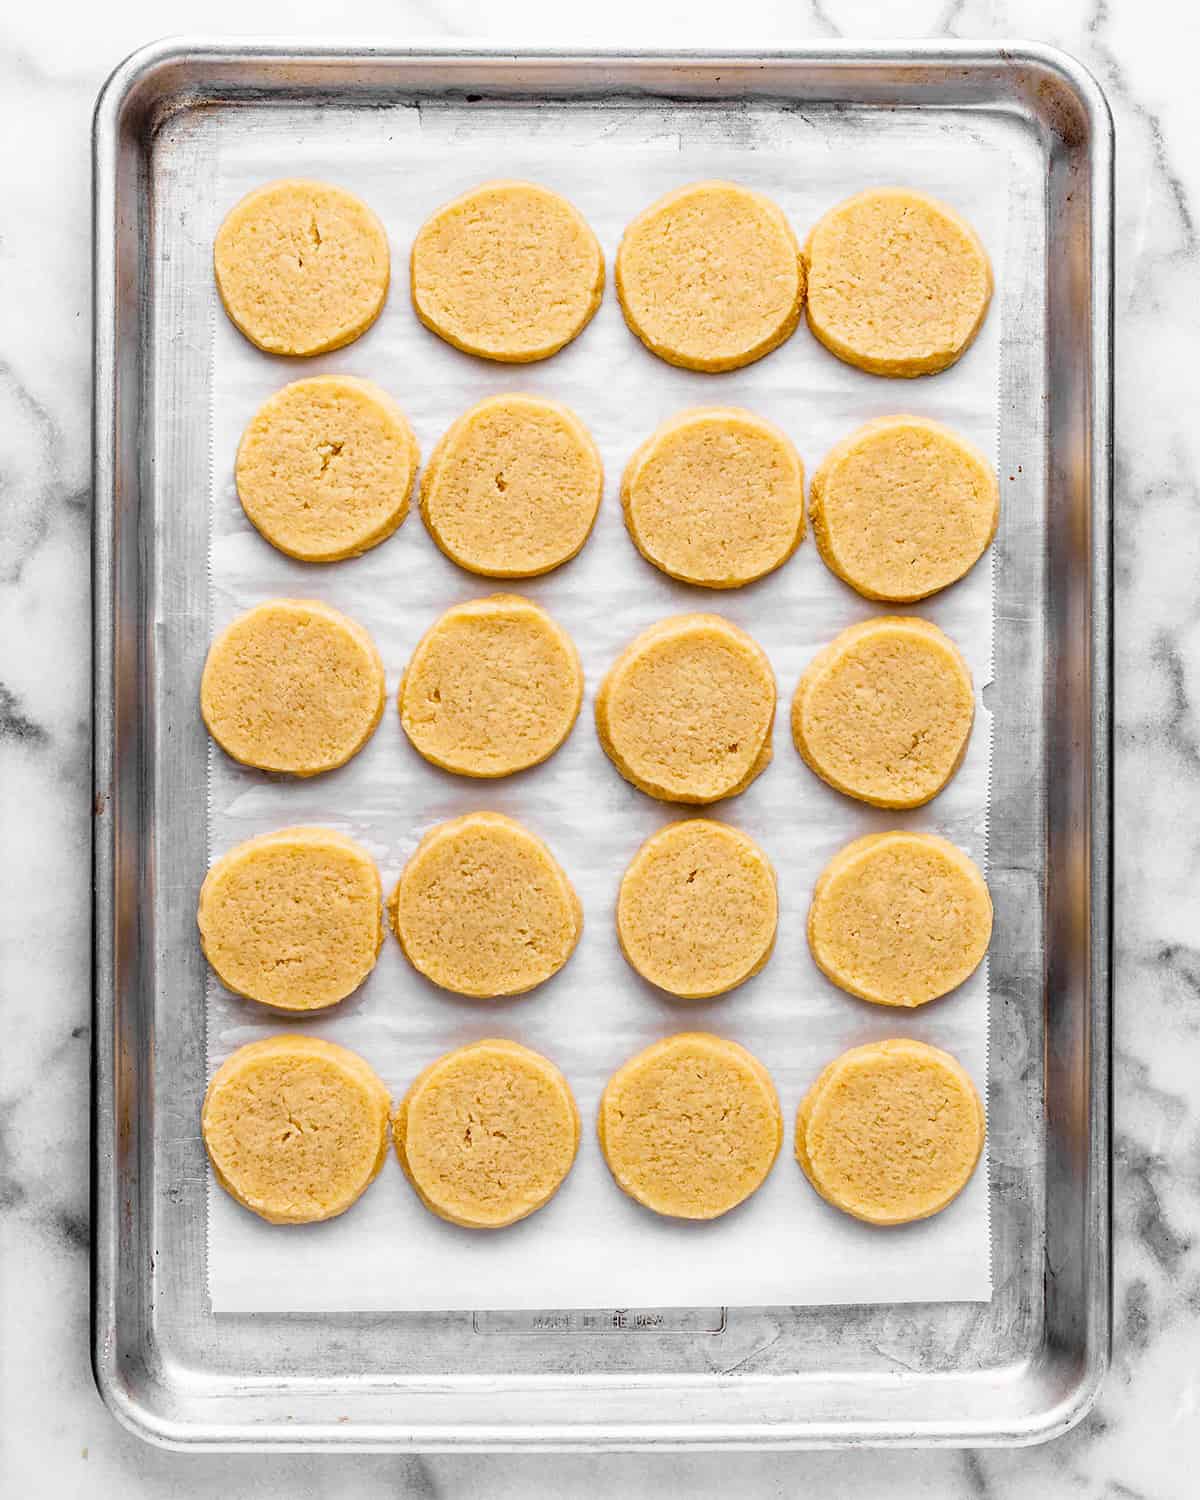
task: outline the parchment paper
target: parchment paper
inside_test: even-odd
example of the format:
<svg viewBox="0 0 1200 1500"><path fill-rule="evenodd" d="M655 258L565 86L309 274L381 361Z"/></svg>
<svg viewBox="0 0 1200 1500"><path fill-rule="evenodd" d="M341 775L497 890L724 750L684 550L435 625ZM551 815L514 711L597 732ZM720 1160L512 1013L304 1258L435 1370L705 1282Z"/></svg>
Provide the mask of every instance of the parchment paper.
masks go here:
<svg viewBox="0 0 1200 1500"><path fill-rule="evenodd" d="M449 604L505 588L457 570L428 538L416 509L393 538L360 559L322 566L294 563L262 541L240 511L231 474L237 439L262 400L287 381L331 370L368 376L392 392L409 415L425 456L453 418L488 393L524 389L567 401L592 430L606 465L605 500L591 540L577 559L553 574L514 586L547 607L575 637L586 671L585 706L568 744L544 766L498 783L471 782L434 770L408 746L392 701L373 740L345 769L301 783L239 768L214 747L210 757L209 842L212 858L242 839L289 823L327 823L359 839L379 862L386 891L429 826L474 808L516 815L547 841L572 878L586 910L583 940L563 972L526 998L489 1004L457 999L423 982L388 935L375 972L354 998L316 1019L281 1017L230 995L210 976L207 1000L209 1072L241 1043L296 1025L361 1052L398 1096L428 1060L483 1035L512 1037L553 1057L574 1087L585 1127L576 1166L549 1207L504 1232L475 1233L443 1223L420 1206L393 1157L359 1204L337 1221L299 1228L269 1227L210 1186L209 1284L214 1311L663 1307L988 1299L991 1294L987 1157L960 1198L935 1219L898 1229L874 1230L827 1207L808 1186L790 1152L795 1107L822 1065L848 1046L891 1036L915 1036L954 1052L987 1095L987 966L954 994L911 1014L848 998L819 975L806 948L805 922L812 885L827 860L852 837L898 825L941 832L986 866L990 723L980 695L991 674L992 592L988 558L958 585L913 609L940 624L963 649L976 680L977 718L965 764L931 805L910 813L878 812L832 792L805 768L791 744L787 707L804 665L841 628L879 612L827 572L810 537L785 567L754 586L720 594L673 583L639 558L623 527L617 489L624 462L653 427L684 406L742 403L790 433L811 472L835 440L871 417L908 410L947 422L995 454L1001 341L998 303L966 358L936 378L895 382L855 372L823 351L803 325L783 348L747 369L715 376L676 370L647 353L625 327L611 283L612 257L625 222L660 193L699 177L732 177L772 194L802 237L824 209L863 186L900 181L944 197L975 223L1003 286L1008 161L962 125L933 125L902 116L868 130L847 117L836 132L785 110L486 110L461 105L338 113L335 126L317 109L288 161L264 153L251 135L217 165L210 231L245 190L279 174L324 176L364 195L392 236L393 288L381 320L355 345L319 359L292 362L260 354L232 328L213 296L211 610L214 633L239 611L273 596L321 597L369 628L386 663L390 696L418 637ZM649 832L690 810L660 805L625 784L600 750L592 724L595 688L613 657L638 630L669 613L717 609L751 632L770 654L780 691L773 763L745 794L710 810L756 837L776 865L781 902L778 948L761 976L711 1003L675 1002L642 983L621 957L614 930L615 893L628 860ZM602 307L585 333L555 358L510 368L463 356L420 327L407 296L407 251L428 212L480 179L530 176L567 194L597 230L611 272ZM670 1222L640 1209L611 1182L594 1135L596 1102L608 1074L648 1042L682 1029L709 1029L744 1043L773 1073L785 1115L785 1144L768 1182L746 1205L708 1225Z"/></svg>

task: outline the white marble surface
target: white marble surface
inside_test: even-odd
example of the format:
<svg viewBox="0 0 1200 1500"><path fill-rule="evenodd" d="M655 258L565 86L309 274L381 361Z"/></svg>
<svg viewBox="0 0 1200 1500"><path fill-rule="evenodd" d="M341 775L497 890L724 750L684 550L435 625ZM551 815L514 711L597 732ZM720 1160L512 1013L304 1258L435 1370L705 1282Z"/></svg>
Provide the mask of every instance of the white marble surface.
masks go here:
<svg viewBox="0 0 1200 1500"><path fill-rule="evenodd" d="M102 6L55 0L0 10L0 775L4 812L0 877L0 1421L0 1493L20 1496L233 1497L515 1496L708 1495L1019 1497L1101 1496L1190 1500L1200 1487L1200 988L1197 882L1200 877L1200 442L1191 375L1200 329L1200 96L1193 73L1200 22L1183 0L949 0L667 0L573 8L543 0L486 6L475 0L155 0ZM88 701L89 121L96 89L119 57L158 34L196 32L473 36L520 42L752 43L822 36L1034 36L1077 53L1105 86L1117 117L1119 150L1118 607L1116 1158L1116 1344L1113 1368L1097 1410L1068 1437L1040 1449L1012 1452L576 1458L262 1458L153 1452L117 1428L94 1395L88 1363Z"/></svg>

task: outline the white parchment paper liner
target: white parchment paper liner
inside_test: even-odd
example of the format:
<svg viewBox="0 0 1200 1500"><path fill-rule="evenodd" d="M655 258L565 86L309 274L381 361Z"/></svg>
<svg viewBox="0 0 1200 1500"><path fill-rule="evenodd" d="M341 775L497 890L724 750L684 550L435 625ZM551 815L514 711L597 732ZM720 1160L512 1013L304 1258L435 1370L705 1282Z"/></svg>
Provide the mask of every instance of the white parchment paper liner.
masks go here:
<svg viewBox="0 0 1200 1500"><path fill-rule="evenodd" d="M452 602L512 588L541 602L575 637L586 671L585 706L571 739L545 767L493 784L441 774L410 750L392 702L368 747L343 770L302 783L274 779L240 768L215 749L210 757L209 844L214 856L240 840L285 824L324 822L358 838L377 858L388 891L421 835L433 822L485 807L521 818L548 842L574 881L586 911L583 941L562 974L526 998L493 1004L456 999L419 979L389 934L375 972L354 998L320 1018L291 1021L231 996L211 977L207 995L210 1073L240 1043L295 1025L360 1051L398 1096L432 1057L479 1036L510 1036L553 1057L573 1085L585 1125L576 1167L550 1206L514 1228L484 1235L445 1224L422 1208L391 1155L378 1181L342 1219L301 1229L266 1226L214 1187L210 1192L209 1285L215 1312L726 1305L987 1300L991 1293L986 1158L960 1198L932 1221L877 1231L828 1208L809 1187L791 1155L795 1107L822 1065L846 1047L895 1035L918 1037L954 1052L986 1095L988 992L986 965L955 994L910 1014L846 997L818 973L806 948L805 923L812 884L827 860L852 837L898 825L940 832L986 863L990 724L979 693L991 676L992 570L986 557L961 584L916 607L957 641L976 678L977 720L966 762L943 795L915 813L881 813L833 793L804 767L791 743L788 710L800 672L817 649L848 624L881 612L831 576L809 537L789 564L759 584L723 594L674 584L639 558L623 527L617 488L627 456L659 422L689 404L741 404L764 414L793 436L810 474L835 441L868 418L908 410L947 422L995 454L1001 333L998 305L968 355L948 373L907 383L864 375L830 357L802 326L783 348L747 369L712 377L671 368L645 352L625 327L610 279L622 226L656 195L698 177L732 177L773 195L801 237L828 206L866 186L899 181L944 197L977 226L1003 286L1008 159L968 130L902 116L870 131L849 115L834 130L787 111L476 111L463 106L340 113L332 132L318 113L288 162L265 156L251 135L218 163L210 229L248 188L279 174L323 176L361 193L385 222L394 246L392 294L378 324L353 346L316 360L286 361L258 353L218 311L214 319L213 494L179 501L211 504L212 629L270 596L321 597L369 628L386 662L390 695L420 634ZM245 521L231 479L236 442L260 402L285 382L329 370L368 376L392 392L410 417L425 456L454 417L490 392L527 389L568 402L592 430L606 463L606 495L593 536L578 559L549 576L511 586L457 570L432 544L415 509L395 537L360 559L327 566L297 564L271 549ZM715 609L750 631L770 654L780 691L773 763L744 795L711 810L759 839L778 871L781 905L778 948L762 975L728 996L706 1003L674 1002L642 983L621 958L613 926L617 884L630 857L650 831L690 811L653 802L621 781L597 744L592 719L594 694L606 666L634 634L663 615ZM494 176L532 177L565 192L590 220L607 254L610 281L594 323L560 355L534 366L504 367L463 356L420 327L407 296L407 248L427 212L473 183ZM785 1144L767 1184L743 1207L711 1224L672 1223L643 1211L614 1187L595 1141L594 1110L608 1074L654 1039L681 1029L709 1029L746 1044L772 1072L785 1114Z"/></svg>

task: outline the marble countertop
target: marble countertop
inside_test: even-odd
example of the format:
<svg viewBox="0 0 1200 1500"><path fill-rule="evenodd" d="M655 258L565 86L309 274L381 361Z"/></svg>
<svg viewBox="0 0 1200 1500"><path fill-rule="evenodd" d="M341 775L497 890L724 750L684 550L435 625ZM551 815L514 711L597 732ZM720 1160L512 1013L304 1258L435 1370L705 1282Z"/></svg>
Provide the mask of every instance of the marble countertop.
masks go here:
<svg viewBox="0 0 1200 1500"><path fill-rule="evenodd" d="M1200 426L1191 414L1194 352L1200 343L1200 158L1192 159L1200 114L1192 67L1200 26L1193 8L1168 0L740 0L735 13L707 0L611 1L591 15L545 0L324 0L128 0L110 8L63 0L57 5L6 7L0 23L0 182L0 783L4 788L4 857L0 861L0 996L5 1026L0 1072L0 1492L13 1495L158 1497L593 1496L640 1493L845 1496L1112 1497L1182 1500L1197 1493L1200 1444L1200 943L1196 889L1200 873ZM1115 1347L1112 1371L1096 1410L1063 1440L1025 1451L510 1458L177 1456L149 1449L117 1427L94 1393L88 1360L89 750L89 124L101 80L124 54L157 35L196 32L477 37L513 42L752 44L831 36L1031 36L1079 55L1108 92L1118 127L1117 761Z"/></svg>

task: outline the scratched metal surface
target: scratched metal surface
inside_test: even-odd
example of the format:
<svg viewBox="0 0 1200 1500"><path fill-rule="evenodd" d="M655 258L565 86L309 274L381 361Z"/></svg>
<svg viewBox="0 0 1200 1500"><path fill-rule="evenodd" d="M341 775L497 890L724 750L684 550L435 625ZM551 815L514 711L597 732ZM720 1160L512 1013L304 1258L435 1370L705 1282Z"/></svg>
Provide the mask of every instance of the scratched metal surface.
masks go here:
<svg viewBox="0 0 1200 1500"><path fill-rule="evenodd" d="M120 1418L153 1441L206 1446L567 1447L1036 1441L1065 1427L1085 1410L1106 1363L1108 1326L1108 650L1111 140L1107 111L1092 81L1058 55L1033 47L810 48L759 57L415 54L365 47L235 46L166 44L132 58L103 95L96 126L96 1066L95 1363L101 1390ZM207 747L192 696L208 639L205 505L208 480L208 333L182 318L174 255L190 209L174 152L214 150L248 118L280 138L353 109L384 111L415 99L471 109L474 129L520 98L567 110L724 110L799 107L834 149L841 132L885 131L896 109L934 129L969 129L1005 145L1020 183L1019 263L1007 258L1002 314L1000 462L1006 501L996 548L995 679L986 697L995 725L990 879L995 900L989 1101L994 1296L990 1304L699 1310L674 1318L567 1320L490 1313L212 1316L205 1294L205 1164L195 1125L204 1083L204 965L193 932L194 893L205 870L204 828L186 812L203 794Z"/></svg>

